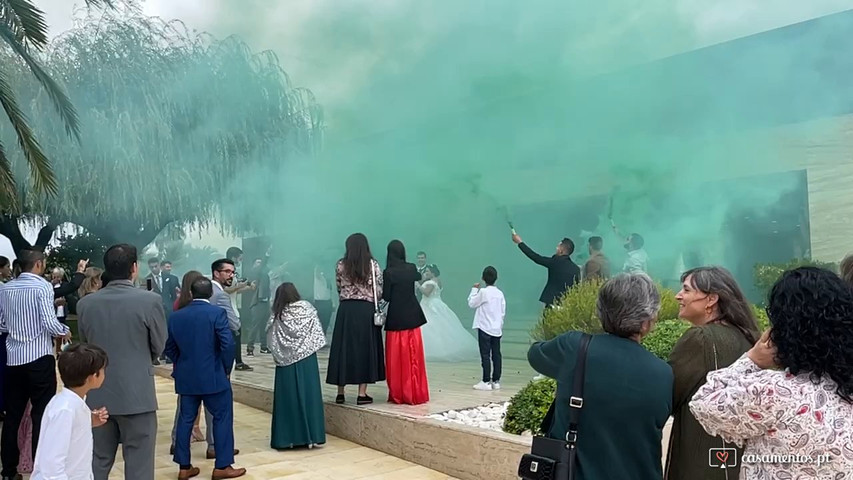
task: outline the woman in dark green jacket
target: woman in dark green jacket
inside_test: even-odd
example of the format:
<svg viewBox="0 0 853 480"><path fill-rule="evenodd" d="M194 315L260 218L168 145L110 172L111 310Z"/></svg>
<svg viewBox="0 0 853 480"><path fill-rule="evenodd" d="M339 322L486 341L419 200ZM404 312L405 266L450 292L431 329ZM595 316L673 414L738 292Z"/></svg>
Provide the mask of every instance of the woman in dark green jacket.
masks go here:
<svg viewBox="0 0 853 480"><path fill-rule="evenodd" d="M694 325L679 340L671 352L669 362L675 378L673 393L673 413L674 419L670 439L665 480L737 480L739 469L720 469L709 467L709 450L713 448L736 448L739 459L743 451L735 445L724 443L722 439L707 434L689 410L688 404L692 397L705 382L708 372L730 366L756 343L760 335L751 306L731 274L721 267L702 267L686 271L682 276L682 290L675 296L680 305L679 316Z"/></svg>
<svg viewBox="0 0 853 480"><path fill-rule="evenodd" d="M657 318L660 307L660 296L652 280L644 274L621 274L604 284L599 293L597 308L605 334L594 335L588 347L582 407L578 424L577 480L609 480L622 479L649 480L662 478L662 430L671 412L673 375L669 366L646 350L639 342L648 334ZM529 363L537 372L557 380L556 402L552 425L545 431L550 438L565 439L569 421L569 404L575 371L576 357L582 332L567 332L547 342L534 344L528 354Z"/></svg>

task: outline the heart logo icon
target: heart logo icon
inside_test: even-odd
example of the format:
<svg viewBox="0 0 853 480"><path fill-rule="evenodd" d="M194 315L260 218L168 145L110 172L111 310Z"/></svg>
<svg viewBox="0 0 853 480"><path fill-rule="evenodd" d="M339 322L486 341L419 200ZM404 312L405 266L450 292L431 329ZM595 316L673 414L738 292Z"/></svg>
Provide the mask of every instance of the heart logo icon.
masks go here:
<svg viewBox="0 0 853 480"><path fill-rule="evenodd" d="M729 452L725 451L717 451L716 453L716 457L724 464L727 460L729 456Z"/></svg>

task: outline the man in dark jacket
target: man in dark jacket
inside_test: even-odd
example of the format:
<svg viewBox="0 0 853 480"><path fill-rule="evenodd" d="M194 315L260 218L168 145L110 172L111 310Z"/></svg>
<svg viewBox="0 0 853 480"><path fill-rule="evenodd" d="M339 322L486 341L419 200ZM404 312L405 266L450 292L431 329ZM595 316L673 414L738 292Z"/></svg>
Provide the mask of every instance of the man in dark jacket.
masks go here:
<svg viewBox="0 0 853 480"><path fill-rule="evenodd" d="M571 260L571 256L574 251L574 243L569 238L563 238L561 242L557 244L555 256L545 257L538 254L525 244L519 235L513 232L512 239L526 256L536 263L548 268L548 275L546 284L538 301L545 303L546 309L558 301L567 290L577 283L580 277L580 268Z"/></svg>

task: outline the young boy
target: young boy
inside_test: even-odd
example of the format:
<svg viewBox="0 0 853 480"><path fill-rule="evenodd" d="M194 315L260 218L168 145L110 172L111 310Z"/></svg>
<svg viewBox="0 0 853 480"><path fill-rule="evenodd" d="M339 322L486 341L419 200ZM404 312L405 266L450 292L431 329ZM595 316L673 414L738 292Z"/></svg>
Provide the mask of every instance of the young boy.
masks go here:
<svg viewBox="0 0 853 480"><path fill-rule="evenodd" d="M64 351L59 354L58 361L59 372L64 388L51 399L43 415L40 432L40 440L35 459L31 480L59 479L86 480L93 478L92 464L93 456L93 439L92 428L103 425L109 419L105 407L95 411L90 410L85 401L86 394L91 390L99 388L103 384L105 367L108 361L105 351L94 345L76 343L71 345Z"/></svg>
<svg viewBox="0 0 853 480"><path fill-rule="evenodd" d="M506 310L505 298L501 290L494 286L497 279L497 273L495 267L489 266L483 270L482 279L485 284L484 289L479 282L474 285L468 297L469 307L476 309L472 328L477 330L483 372L482 381L472 387L477 390L499 390L502 364L502 359L500 349L500 343Z"/></svg>

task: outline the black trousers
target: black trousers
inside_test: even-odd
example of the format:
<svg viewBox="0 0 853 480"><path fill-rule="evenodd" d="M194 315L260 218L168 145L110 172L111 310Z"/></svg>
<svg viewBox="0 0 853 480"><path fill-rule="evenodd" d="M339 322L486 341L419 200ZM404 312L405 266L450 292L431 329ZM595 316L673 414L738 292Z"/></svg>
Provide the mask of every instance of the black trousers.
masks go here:
<svg viewBox="0 0 853 480"><path fill-rule="evenodd" d="M30 363L18 366L5 366L4 390L6 407L6 416L2 429L2 436L0 440L2 463L2 477L16 476L20 454L17 442L18 438L18 432L28 400L31 404L32 434L32 452L35 459L43 414L47 405L56 393L57 387L55 358L51 355L46 355Z"/></svg>
<svg viewBox="0 0 853 480"><path fill-rule="evenodd" d="M259 343L261 349L267 350L267 345L266 326L271 314L270 306L269 302L260 302L250 307L250 323L249 327L250 331L246 342L247 348L247 352L253 352L255 343Z"/></svg>
<svg viewBox="0 0 853 480"><path fill-rule="evenodd" d="M500 350L500 343L501 337L494 337L478 329L478 339L482 368L483 372L482 381L486 383L493 382L499 382L502 374L502 358Z"/></svg>
<svg viewBox="0 0 853 480"><path fill-rule="evenodd" d="M243 363L241 352L241 329L236 330L231 330L232 334L235 344L235 364L238 365L244 364Z"/></svg>

